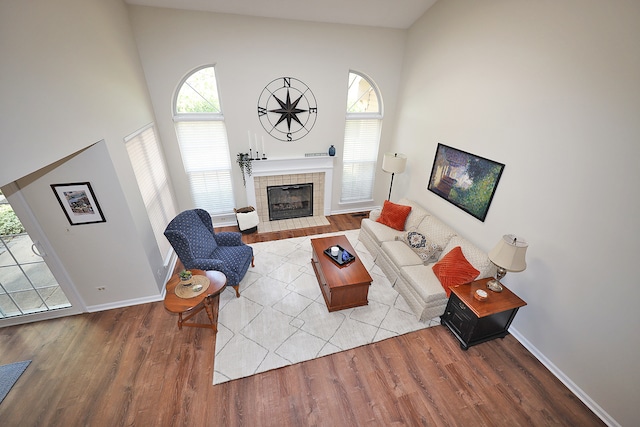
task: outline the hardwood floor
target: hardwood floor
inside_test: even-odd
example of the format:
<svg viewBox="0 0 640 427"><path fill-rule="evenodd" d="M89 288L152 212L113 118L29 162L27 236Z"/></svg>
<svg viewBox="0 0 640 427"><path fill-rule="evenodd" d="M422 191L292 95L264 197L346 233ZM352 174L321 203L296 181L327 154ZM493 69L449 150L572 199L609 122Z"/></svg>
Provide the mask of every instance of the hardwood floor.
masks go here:
<svg viewBox="0 0 640 427"><path fill-rule="evenodd" d="M0 329L0 364L29 359L33 361L0 406L0 423L4 426L117 426L362 426L417 425L440 426L519 426L523 425L600 426L605 425L517 341L511 336L478 345L464 352L446 328L439 326L216 386L212 385L215 334L211 330L190 328L177 329L176 317L165 311L162 302L158 302ZM358 228L361 216L340 215L330 218L330 229L295 230L267 235L244 235L247 242Z"/></svg>

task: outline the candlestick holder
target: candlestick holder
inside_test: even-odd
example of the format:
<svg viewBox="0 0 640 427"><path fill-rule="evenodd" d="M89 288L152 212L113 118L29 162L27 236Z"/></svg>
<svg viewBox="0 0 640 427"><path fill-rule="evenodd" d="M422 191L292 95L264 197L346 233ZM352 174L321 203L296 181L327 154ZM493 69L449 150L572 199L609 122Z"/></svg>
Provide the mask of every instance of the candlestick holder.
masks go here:
<svg viewBox="0 0 640 427"><path fill-rule="evenodd" d="M267 160L266 153L263 153L262 156L262 160Z"/></svg>

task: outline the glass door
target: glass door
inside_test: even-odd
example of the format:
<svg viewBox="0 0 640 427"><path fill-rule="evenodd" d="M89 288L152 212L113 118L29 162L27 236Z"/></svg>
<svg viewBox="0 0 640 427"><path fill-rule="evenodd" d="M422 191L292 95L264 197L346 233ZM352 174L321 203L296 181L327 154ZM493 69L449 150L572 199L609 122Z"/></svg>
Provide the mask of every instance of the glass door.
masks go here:
<svg viewBox="0 0 640 427"><path fill-rule="evenodd" d="M73 308L72 303L47 264L56 258L51 256L53 250L47 250L48 245L38 231L38 227L30 224L34 230L30 234L17 216L8 200L0 189L0 326L7 323L5 320L12 319L11 324L22 323L26 320L42 320L48 318L74 314L81 311ZM22 197L12 197L21 205L22 211L28 208ZM15 319L30 315L30 319ZM53 315L48 313L57 312Z"/></svg>

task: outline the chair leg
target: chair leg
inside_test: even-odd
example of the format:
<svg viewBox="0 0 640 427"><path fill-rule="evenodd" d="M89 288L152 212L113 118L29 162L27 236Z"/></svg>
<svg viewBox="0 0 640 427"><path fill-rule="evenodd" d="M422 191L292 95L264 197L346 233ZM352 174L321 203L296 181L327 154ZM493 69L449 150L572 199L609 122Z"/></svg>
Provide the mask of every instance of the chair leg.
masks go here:
<svg viewBox="0 0 640 427"><path fill-rule="evenodd" d="M236 285L232 287L234 288L236 293L236 297L238 298L240 297L239 290L239 285Z"/></svg>
<svg viewBox="0 0 640 427"><path fill-rule="evenodd" d="M251 265L251 267L255 267L254 262L254 256L252 256Z"/></svg>

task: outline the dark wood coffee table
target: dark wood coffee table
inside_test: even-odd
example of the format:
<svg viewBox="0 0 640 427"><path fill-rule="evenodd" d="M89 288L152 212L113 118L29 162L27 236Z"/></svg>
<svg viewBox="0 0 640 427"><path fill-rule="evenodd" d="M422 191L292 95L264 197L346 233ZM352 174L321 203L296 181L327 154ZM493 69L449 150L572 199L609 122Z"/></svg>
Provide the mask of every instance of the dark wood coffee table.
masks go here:
<svg viewBox="0 0 640 427"><path fill-rule="evenodd" d="M191 298L181 298L177 296L175 291L177 286L182 286L178 274L173 275L166 286L166 292L164 302L164 306L169 312L178 314L178 327L180 331L183 326L189 327L210 328L217 332L213 316L213 311L211 305L211 298L220 293L225 287L227 283L226 275L218 271L205 271L192 269L192 275L197 275L206 276L209 281L209 287L201 294ZM211 324L193 323L186 323L203 309L205 310L209 319ZM185 313L186 317L182 318Z"/></svg>
<svg viewBox="0 0 640 427"><path fill-rule="evenodd" d="M344 235L311 239L312 253L312 264L329 312L366 305L368 304L368 290L372 281L371 277L348 240ZM337 264L323 251L337 244L355 256L355 260L343 266Z"/></svg>

